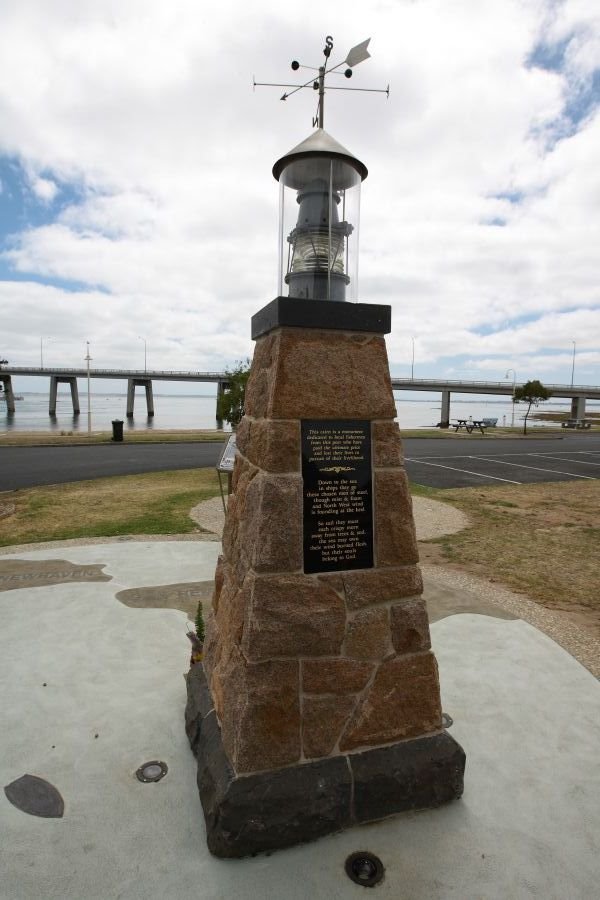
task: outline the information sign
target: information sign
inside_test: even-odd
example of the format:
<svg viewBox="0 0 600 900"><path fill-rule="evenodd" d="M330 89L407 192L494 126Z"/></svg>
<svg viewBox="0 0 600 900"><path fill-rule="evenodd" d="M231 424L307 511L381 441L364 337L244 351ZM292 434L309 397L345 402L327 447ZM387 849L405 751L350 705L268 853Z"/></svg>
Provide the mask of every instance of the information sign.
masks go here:
<svg viewBox="0 0 600 900"><path fill-rule="evenodd" d="M301 424L302 442L304 571L308 573L336 571L361 568L371 568L373 564L373 526L370 422L358 420L303 420Z"/></svg>
<svg viewBox="0 0 600 900"><path fill-rule="evenodd" d="M236 434L234 431L230 436L222 454L221 458L217 466L217 471L221 472L230 473L233 471L236 452Z"/></svg>

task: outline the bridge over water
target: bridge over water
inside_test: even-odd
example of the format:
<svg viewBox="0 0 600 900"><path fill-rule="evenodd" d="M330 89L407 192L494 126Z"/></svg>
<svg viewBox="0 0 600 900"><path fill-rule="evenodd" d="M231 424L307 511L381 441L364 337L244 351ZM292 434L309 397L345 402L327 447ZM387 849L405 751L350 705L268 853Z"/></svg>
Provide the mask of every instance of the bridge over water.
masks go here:
<svg viewBox="0 0 600 900"><path fill-rule="evenodd" d="M228 387L228 375L223 372L178 371L164 370L135 370L90 368L89 375L90 379L127 380L127 417L132 418L134 413L135 388L139 386L145 389L147 412L148 417L154 416L153 381L203 382L217 383L217 397ZM74 415L78 415L80 411L79 396L77 378L87 378L88 374L87 368L23 367L5 365L0 370L0 384L4 384L4 389L8 413L15 413L14 391L12 385L12 376L44 376L50 378L49 407L49 415L53 417L56 413L57 392L58 384L67 383L70 387Z"/></svg>
<svg viewBox="0 0 600 900"><path fill-rule="evenodd" d="M90 379L127 380L127 417L133 417L136 386L144 387L148 417L154 415L153 391L153 381L166 381L215 383L217 387L217 397L227 389L229 383L227 373L194 371L107 369L94 368L89 371ZM450 395L467 393L512 396L513 383L509 381L475 381L403 378L392 378L392 387L395 391L402 390L437 392L441 393L441 426L447 427L450 416ZM12 385L12 376L41 376L50 378L49 416L55 415L58 383L67 383L70 387L74 414L80 413L77 378L87 378L87 368L22 367L5 365L0 370L0 382L3 386L8 413L15 413L14 391ZM600 399L600 386L581 385L546 384L553 397L571 398L571 416L575 419L584 419L586 399Z"/></svg>

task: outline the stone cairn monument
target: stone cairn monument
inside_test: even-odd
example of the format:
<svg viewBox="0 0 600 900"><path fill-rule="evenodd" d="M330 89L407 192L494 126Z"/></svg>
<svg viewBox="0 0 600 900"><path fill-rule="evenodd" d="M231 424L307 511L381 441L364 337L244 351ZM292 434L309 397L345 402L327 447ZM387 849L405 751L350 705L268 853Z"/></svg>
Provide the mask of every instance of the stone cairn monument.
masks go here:
<svg viewBox="0 0 600 900"><path fill-rule="evenodd" d="M461 747L443 730L437 664L431 648L410 498L383 335L390 331L391 307L351 302L356 292L352 255L358 220L357 192L368 170L321 128L275 164L273 171L282 188L280 295L252 318L252 336L256 343L246 395L245 415L237 431L237 452L202 664L193 665L188 676L187 733L198 760L198 783L210 850L219 857L236 857L287 846L402 811L434 807L462 795L465 757Z"/></svg>

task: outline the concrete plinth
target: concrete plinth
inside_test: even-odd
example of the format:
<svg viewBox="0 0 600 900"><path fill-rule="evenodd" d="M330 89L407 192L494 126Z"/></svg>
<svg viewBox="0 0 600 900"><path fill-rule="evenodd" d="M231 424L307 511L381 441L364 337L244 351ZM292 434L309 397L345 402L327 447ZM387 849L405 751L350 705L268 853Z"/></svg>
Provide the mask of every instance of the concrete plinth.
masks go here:
<svg viewBox="0 0 600 900"><path fill-rule="evenodd" d="M237 431L237 453L223 536L223 554L217 566L211 616L207 620L204 666L207 687L195 672L188 680L188 734L198 754L198 777L210 848L216 855L237 856L308 840L357 822L373 821L404 810L429 807L461 796L464 754L443 732L437 664L431 648L412 512L383 333L389 331L389 308L359 304L278 299L253 318L253 335L257 342L246 392L246 414ZM307 449L310 433L338 446L338 462L320 463ZM249 823L249 796L256 823ZM281 827L282 808L290 825Z"/></svg>
<svg viewBox="0 0 600 900"><path fill-rule="evenodd" d="M147 417L154 417L153 391L151 378L135 378L133 379L128 379L127 402L126 414L128 418L132 418L134 414L135 388L138 386L143 386L145 390L146 403L147 409Z"/></svg>

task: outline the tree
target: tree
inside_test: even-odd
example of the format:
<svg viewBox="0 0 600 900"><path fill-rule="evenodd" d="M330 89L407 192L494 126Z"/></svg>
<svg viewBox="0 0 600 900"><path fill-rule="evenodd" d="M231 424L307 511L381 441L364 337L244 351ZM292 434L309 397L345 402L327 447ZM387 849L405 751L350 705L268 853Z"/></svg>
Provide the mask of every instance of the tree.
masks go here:
<svg viewBox="0 0 600 900"><path fill-rule="evenodd" d="M226 373L228 382L223 393L219 394L217 402L217 419L227 421L234 429L241 420L244 414L245 391L250 371L250 359L237 362L232 369L226 369Z"/></svg>
<svg viewBox="0 0 600 900"><path fill-rule="evenodd" d="M550 398L551 394L539 380L532 380L527 382L522 386L514 388L514 403L522 402L528 403L528 408L524 418L524 436L527 432L527 421L532 405L537 407L541 401L542 403Z"/></svg>

